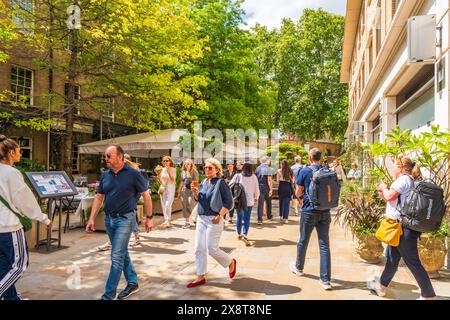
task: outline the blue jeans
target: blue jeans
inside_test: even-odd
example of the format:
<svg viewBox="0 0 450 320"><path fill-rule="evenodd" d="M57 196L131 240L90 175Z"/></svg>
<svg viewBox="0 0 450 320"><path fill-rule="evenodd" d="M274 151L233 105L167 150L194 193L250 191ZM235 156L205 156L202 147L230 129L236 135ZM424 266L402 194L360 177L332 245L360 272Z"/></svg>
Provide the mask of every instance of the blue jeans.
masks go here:
<svg viewBox="0 0 450 320"><path fill-rule="evenodd" d="M139 223L137 213L135 216L132 232L135 233L139 233L140 231L139 227Z"/></svg>
<svg viewBox="0 0 450 320"><path fill-rule="evenodd" d="M393 278L398 268L399 262L401 257L403 258L405 263L415 278L421 290L421 295L427 298L436 296L430 279L419 258L417 242L420 236L419 232L411 230L403 226L403 233L400 238L400 242L398 247L394 247L388 246L387 251L387 261L384 270L380 279L380 283L384 286L387 287Z"/></svg>
<svg viewBox="0 0 450 320"><path fill-rule="evenodd" d="M0 299L9 300L20 300L20 295L17 293L15 285L16 283L25 271L28 265L28 250L23 229L14 232L0 233Z"/></svg>
<svg viewBox="0 0 450 320"><path fill-rule="evenodd" d="M136 223L135 218L136 213L133 211L131 212L125 213L113 218L108 215L105 218L105 224L108 236L112 245L111 254L111 259L112 263L108 279L105 288L105 292L101 298L105 300L113 300L116 296L117 287L123 272L128 285L134 285L138 283L137 275L132 262L130 259L128 249L128 245L134 224Z"/></svg>
<svg viewBox="0 0 450 320"><path fill-rule="evenodd" d="M270 191L269 188L260 185L260 195L258 201L258 206L257 210L258 222L262 222L263 210L264 202L266 202L267 210L267 218L270 219L272 218L272 203L269 194Z"/></svg>
<svg viewBox="0 0 450 320"><path fill-rule="evenodd" d="M241 235L242 225L242 221L244 221L244 227L243 229L244 235L247 235L249 230L250 224L251 214L253 206L249 206L247 211L242 210L242 211L238 213L237 217L236 226L238 235Z"/></svg>
<svg viewBox="0 0 450 320"><path fill-rule="evenodd" d="M331 258L329 240L329 229L331 221L331 215L329 211L325 211L323 212L314 212L310 213L306 212L302 212L301 216L300 231L300 238L297 247L297 255L296 266L298 270L303 270L304 268L306 254L308 245L312 231L316 229L318 234L320 254L320 279L323 281L331 281Z"/></svg>

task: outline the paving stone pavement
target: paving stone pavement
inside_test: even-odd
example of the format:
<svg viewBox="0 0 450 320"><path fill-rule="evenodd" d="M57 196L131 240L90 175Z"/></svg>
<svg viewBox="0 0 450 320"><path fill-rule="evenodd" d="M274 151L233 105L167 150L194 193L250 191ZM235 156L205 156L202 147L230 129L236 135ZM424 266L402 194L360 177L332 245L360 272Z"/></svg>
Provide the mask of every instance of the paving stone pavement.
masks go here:
<svg viewBox="0 0 450 320"><path fill-rule="evenodd" d="M237 259L237 274L234 280L229 279L228 272L209 256L207 281L205 285L191 289L186 288L186 284L195 279L194 246L194 229L183 229L184 220L180 213L174 214L174 227L164 230L161 225L162 217L156 217L156 229L150 233L141 232L142 245L134 248L130 248L130 254L139 276L140 292L128 299L180 299L229 299L238 300L247 299L264 300L269 299L310 300L331 299L335 300L414 299L419 297L420 291L411 274L405 267L400 267L385 299L374 295L366 288L366 282L371 276L380 274L384 264L372 265L360 261L355 253L352 236L339 226L332 224L330 233L332 264L332 279L333 291L324 291L318 282L319 268L319 251L316 233L313 233L308 249L304 277L299 277L291 273L288 266L290 261L294 261L296 256L296 246L299 235L299 216L291 216L288 224L281 224L276 218L272 221L265 221L262 227L257 226L255 218L257 212L253 212L249 238L255 245L248 247L236 237L235 225L226 223L220 247ZM103 291L110 267L110 252L97 252L94 248L108 240L105 232L86 233L81 229L74 229L63 235L62 243L69 248L49 253L30 252L30 266L16 285L24 298L32 299L91 300L99 298ZM450 299L450 270L442 270L440 278L432 281L439 299ZM119 291L127 285L122 277ZM277 209L278 200L274 200L275 213Z"/></svg>

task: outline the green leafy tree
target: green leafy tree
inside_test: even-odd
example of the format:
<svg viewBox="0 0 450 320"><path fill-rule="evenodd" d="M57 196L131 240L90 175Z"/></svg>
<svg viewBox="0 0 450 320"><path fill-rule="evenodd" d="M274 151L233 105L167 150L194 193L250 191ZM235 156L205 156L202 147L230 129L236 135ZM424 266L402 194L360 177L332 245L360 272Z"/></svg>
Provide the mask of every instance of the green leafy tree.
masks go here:
<svg viewBox="0 0 450 320"><path fill-rule="evenodd" d="M254 35L240 28L244 12L240 8L242 1L230 0L200 0L195 3L192 18L200 29L199 38L208 40L204 49L204 56L193 70L195 74L203 75L207 79L208 85L204 91L204 98L208 105L208 110L193 110L192 114L201 119L205 128L231 129L236 128L270 128L270 116L274 109L275 103L275 94L272 82L262 76L261 67L257 62L258 53L256 39Z"/></svg>
<svg viewBox="0 0 450 320"><path fill-rule="evenodd" d="M15 39L16 35L13 30L14 26L12 22L11 16L6 15L3 19L0 19L0 43L4 44L9 42L14 39ZM5 62L6 62L9 57L9 56L5 50L7 48L1 48L0 46L0 63ZM5 4L2 0L0 3L0 13L6 14L7 10Z"/></svg>
<svg viewBox="0 0 450 320"><path fill-rule="evenodd" d="M347 124L347 87L341 84L339 79L342 51L344 24L344 18L321 10L305 9L299 21L295 23L289 19L285 19L278 34L275 52L276 60L275 80L278 84L278 90L277 109L274 115L274 121L286 132L293 132L303 141L322 139L329 132L335 141L342 142Z"/></svg>
<svg viewBox="0 0 450 320"><path fill-rule="evenodd" d="M21 35L13 45L22 47L35 62L37 68L45 68L64 77L68 85L64 96L50 88L49 93L37 99L39 104L46 106L50 103L57 116L64 118L63 151L61 167L71 175L73 135L73 128L77 113L87 115L113 107L107 100L114 99L114 111L117 119L125 124L141 129L149 130L178 125L195 118L189 113L191 109L201 109L207 107L202 100L201 90L206 84L204 76L191 73L193 62L202 56L203 41L198 36L198 29L191 19L192 11L191 0L140 0L136 1L126 0L109 1L105 0L89 0L74 3L81 8L79 24L81 28L68 27L68 8L75 2L68 0L43 0L37 2L32 11L19 7L8 8L15 14L21 16L23 21L30 21L16 28ZM84 87L82 97L77 97L76 88L79 84ZM70 17L69 21L75 21L76 26L75 9Z"/></svg>
<svg viewBox="0 0 450 320"><path fill-rule="evenodd" d="M295 162L294 160L296 156L303 157L309 153L301 146L292 144L284 143L280 143L276 145L267 148L267 154L268 156L276 159L276 164L280 163L283 160L287 160L291 165ZM274 156L275 153L275 158Z"/></svg>

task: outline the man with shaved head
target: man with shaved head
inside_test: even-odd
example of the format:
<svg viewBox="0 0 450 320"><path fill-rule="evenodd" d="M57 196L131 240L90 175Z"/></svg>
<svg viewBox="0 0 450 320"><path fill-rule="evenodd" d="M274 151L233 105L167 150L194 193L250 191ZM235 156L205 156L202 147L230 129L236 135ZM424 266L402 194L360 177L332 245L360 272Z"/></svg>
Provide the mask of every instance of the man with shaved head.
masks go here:
<svg viewBox="0 0 450 320"><path fill-rule="evenodd" d="M143 195L146 212L146 220L145 225L147 233L153 228L152 215L152 204L148 188L148 184L140 172L134 169L124 162L124 150L118 145L110 145L105 152L105 159L108 169L102 173L96 195L93 204L89 221L86 227L86 231L91 232L95 230L94 222L100 208L104 201L105 220L105 224L108 236L112 245L111 254L111 267L108 279L105 287L105 291L101 298L103 300L115 300L117 287L123 271L127 284L126 288L118 294L118 299L124 299L139 290L137 274L129 255L128 250L128 245L134 222L136 218L136 203L138 194Z"/></svg>

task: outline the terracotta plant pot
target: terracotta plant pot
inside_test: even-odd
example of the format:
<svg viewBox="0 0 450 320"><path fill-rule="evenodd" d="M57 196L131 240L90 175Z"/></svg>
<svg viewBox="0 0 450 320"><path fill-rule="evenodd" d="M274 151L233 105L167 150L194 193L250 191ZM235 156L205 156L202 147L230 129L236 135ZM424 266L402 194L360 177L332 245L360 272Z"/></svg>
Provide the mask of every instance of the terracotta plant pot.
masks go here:
<svg viewBox="0 0 450 320"><path fill-rule="evenodd" d="M445 241L445 237L430 237L424 234L421 238L418 243L419 257L425 269L428 273L431 278L439 278L439 270L443 267L445 263L445 259L447 252Z"/></svg>
<svg viewBox="0 0 450 320"><path fill-rule="evenodd" d="M356 236L357 240L356 251L357 253L364 262L378 264L381 260L381 255L383 254L384 248L381 242L375 236L375 234L358 234L357 232Z"/></svg>

